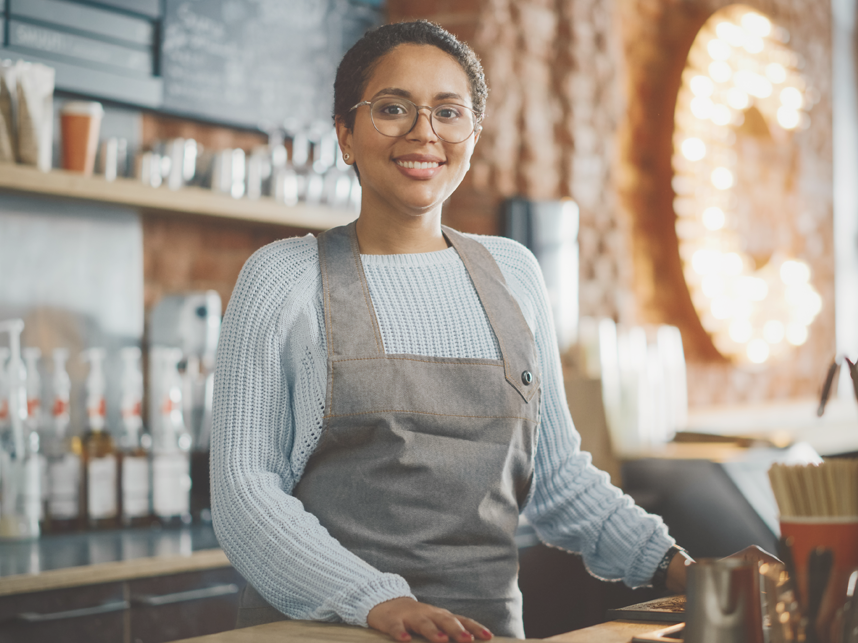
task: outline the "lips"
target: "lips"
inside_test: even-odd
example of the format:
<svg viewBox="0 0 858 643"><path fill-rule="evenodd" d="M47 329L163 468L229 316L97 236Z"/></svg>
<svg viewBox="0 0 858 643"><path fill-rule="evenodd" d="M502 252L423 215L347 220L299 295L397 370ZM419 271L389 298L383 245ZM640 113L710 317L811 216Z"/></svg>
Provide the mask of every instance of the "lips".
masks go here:
<svg viewBox="0 0 858 643"><path fill-rule="evenodd" d="M422 162L408 161L396 160L397 165L409 169L426 169L439 167L440 164L437 162Z"/></svg>
<svg viewBox="0 0 858 643"><path fill-rule="evenodd" d="M445 163L443 159L430 155L410 154L394 158L393 160L398 170L406 176L416 179L427 179L431 178L437 174Z"/></svg>

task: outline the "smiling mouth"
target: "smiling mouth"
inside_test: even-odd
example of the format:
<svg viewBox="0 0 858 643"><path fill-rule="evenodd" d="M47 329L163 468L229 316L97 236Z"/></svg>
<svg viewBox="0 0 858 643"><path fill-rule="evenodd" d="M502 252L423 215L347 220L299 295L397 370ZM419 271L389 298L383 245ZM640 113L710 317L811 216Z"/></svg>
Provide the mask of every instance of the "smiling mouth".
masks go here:
<svg viewBox="0 0 858 643"><path fill-rule="evenodd" d="M396 160L395 163L399 166L408 169L433 169L438 167L442 164L438 162L420 162L410 161Z"/></svg>

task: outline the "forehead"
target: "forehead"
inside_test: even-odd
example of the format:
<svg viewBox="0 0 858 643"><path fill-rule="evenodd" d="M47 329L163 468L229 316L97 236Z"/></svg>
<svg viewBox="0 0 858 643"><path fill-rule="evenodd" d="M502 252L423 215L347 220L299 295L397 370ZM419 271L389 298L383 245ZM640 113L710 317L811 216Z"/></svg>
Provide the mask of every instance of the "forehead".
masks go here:
<svg viewBox="0 0 858 643"><path fill-rule="evenodd" d="M470 85L468 77L461 65L454 57L432 45L401 44L396 47L382 57L376 65L364 91L363 100L368 99L384 88L395 88L407 91L414 97L431 97L437 94L459 94L468 105L471 105Z"/></svg>

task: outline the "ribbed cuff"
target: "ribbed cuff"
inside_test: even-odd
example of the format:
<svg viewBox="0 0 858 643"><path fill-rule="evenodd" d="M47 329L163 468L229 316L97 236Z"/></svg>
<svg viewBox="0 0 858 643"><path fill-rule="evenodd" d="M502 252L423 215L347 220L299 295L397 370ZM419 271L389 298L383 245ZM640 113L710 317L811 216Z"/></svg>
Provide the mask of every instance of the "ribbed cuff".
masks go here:
<svg viewBox="0 0 858 643"><path fill-rule="evenodd" d="M661 530L656 530L650 539L644 546L639 555L628 571L624 581L629 587L634 588L649 585L660 563L669 549L675 545L675 540Z"/></svg>
<svg viewBox="0 0 858 643"><path fill-rule="evenodd" d="M386 573L364 584L359 586L347 597L345 602L351 609L346 610L341 616L346 623L363 627L368 627L367 618L369 611L378 604L395 598L406 597L417 599L412 593L408 584L400 575Z"/></svg>

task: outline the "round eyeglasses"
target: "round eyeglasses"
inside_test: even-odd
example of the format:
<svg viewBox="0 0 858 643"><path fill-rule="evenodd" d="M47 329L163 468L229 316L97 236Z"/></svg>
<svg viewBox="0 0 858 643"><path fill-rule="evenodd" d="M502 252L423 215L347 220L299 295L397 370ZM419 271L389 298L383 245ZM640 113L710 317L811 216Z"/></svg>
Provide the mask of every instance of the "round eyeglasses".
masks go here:
<svg viewBox="0 0 858 643"><path fill-rule="evenodd" d="M393 137L405 136L416 126L420 109L428 109L430 113L430 126L439 139L452 144L464 142L475 132L479 130L482 117L469 108L458 104L443 104L435 107L419 106L409 100L401 97L383 96L370 101L363 101L352 107L349 112L363 105L369 105L371 120L376 130L384 136Z"/></svg>

